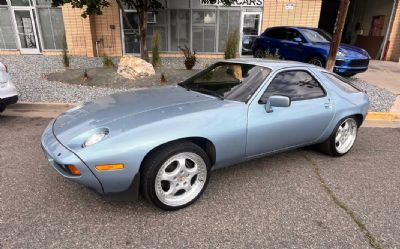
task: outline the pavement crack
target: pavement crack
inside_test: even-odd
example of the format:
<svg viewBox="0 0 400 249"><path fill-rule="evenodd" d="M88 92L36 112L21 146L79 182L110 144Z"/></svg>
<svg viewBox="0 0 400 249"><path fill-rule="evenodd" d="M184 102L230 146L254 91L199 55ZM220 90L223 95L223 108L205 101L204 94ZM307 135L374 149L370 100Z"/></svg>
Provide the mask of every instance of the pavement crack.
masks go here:
<svg viewBox="0 0 400 249"><path fill-rule="evenodd" d="M306 160L310 162L313 166L314 171L317 176L319 181L321 185L325 190L335 204L336 205L345 211L351 218L368 240L371 247L375 249L382 249L382 248L379 244L377 239L375 238L362 221L344 202L339 199L325 181L320 173L320 169L317 163L314 161L312 159L307 153L302 154Z"/></svg>

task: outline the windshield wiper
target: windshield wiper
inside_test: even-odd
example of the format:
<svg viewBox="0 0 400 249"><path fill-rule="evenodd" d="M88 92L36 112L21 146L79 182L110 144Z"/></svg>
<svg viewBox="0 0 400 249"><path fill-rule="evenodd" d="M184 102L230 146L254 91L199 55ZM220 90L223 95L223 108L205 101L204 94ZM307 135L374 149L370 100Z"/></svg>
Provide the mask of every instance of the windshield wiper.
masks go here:
<svg viewBox="0 0 400 249"><path fill-rule="evenodd" d="M213 91L203 88L195 88L197 89L192 89L190 90L196 91L207 94L214 96L222 100L224 100L224 97L221 95Z"/></svg>

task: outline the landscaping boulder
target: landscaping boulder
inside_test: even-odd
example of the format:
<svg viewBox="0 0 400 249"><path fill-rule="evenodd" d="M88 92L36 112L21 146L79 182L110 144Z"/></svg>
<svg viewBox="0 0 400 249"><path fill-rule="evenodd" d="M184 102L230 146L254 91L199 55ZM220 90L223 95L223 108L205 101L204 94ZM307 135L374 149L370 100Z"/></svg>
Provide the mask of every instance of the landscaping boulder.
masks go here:
<svg viewBox="0 0 400 249"><path fill-rule="evenodd" d="M134 80L140 77L144 77L154 75L155 71L152 65L144 60L140 59L140 58L129 55L125 56L123 56L120 60L118 67L117 73L126 78Z"/></svg>

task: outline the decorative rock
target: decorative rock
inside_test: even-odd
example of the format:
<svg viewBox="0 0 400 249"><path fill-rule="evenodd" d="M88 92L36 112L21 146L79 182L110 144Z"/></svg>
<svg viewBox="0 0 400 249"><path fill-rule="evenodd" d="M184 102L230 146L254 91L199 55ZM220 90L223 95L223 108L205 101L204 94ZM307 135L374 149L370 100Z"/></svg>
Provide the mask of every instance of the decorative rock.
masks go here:
<svg viewBox="0 0 400 249"><path fill-rule="evenodd" d="M150 76L155 74L155 71L152 65L144 60L130 55L126 55L121 58L118 67L117 73L126 78L134 80L140 77Z"/></svg>

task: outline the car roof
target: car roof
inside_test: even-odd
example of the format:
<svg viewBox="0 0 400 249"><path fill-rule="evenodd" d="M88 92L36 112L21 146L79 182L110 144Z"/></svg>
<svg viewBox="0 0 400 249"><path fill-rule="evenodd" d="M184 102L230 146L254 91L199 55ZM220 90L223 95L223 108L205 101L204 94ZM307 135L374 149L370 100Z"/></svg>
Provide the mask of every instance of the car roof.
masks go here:
<svg viewBox="0 0 400 249"><path fill-rule="evenodd" d="M267 30L269 29L280 28L284 28L299 29L317 30L320 28L313 27L297 26L274 26L272 27L267 28Z"/></svg>
<svg viewBox="0 0 400 249"><path fill-rule="evenodd" d="M324 69L313 65L295 61L283 60L262 59L258 58L253 58L247 57L249 58L239 58L235 59L223 60L217 61L219 62L236 63L241 63L255 65L269 68L273 70L277 70L285 68L298 67L305 67L315 69L319 69L323 70Z"/></svg>

